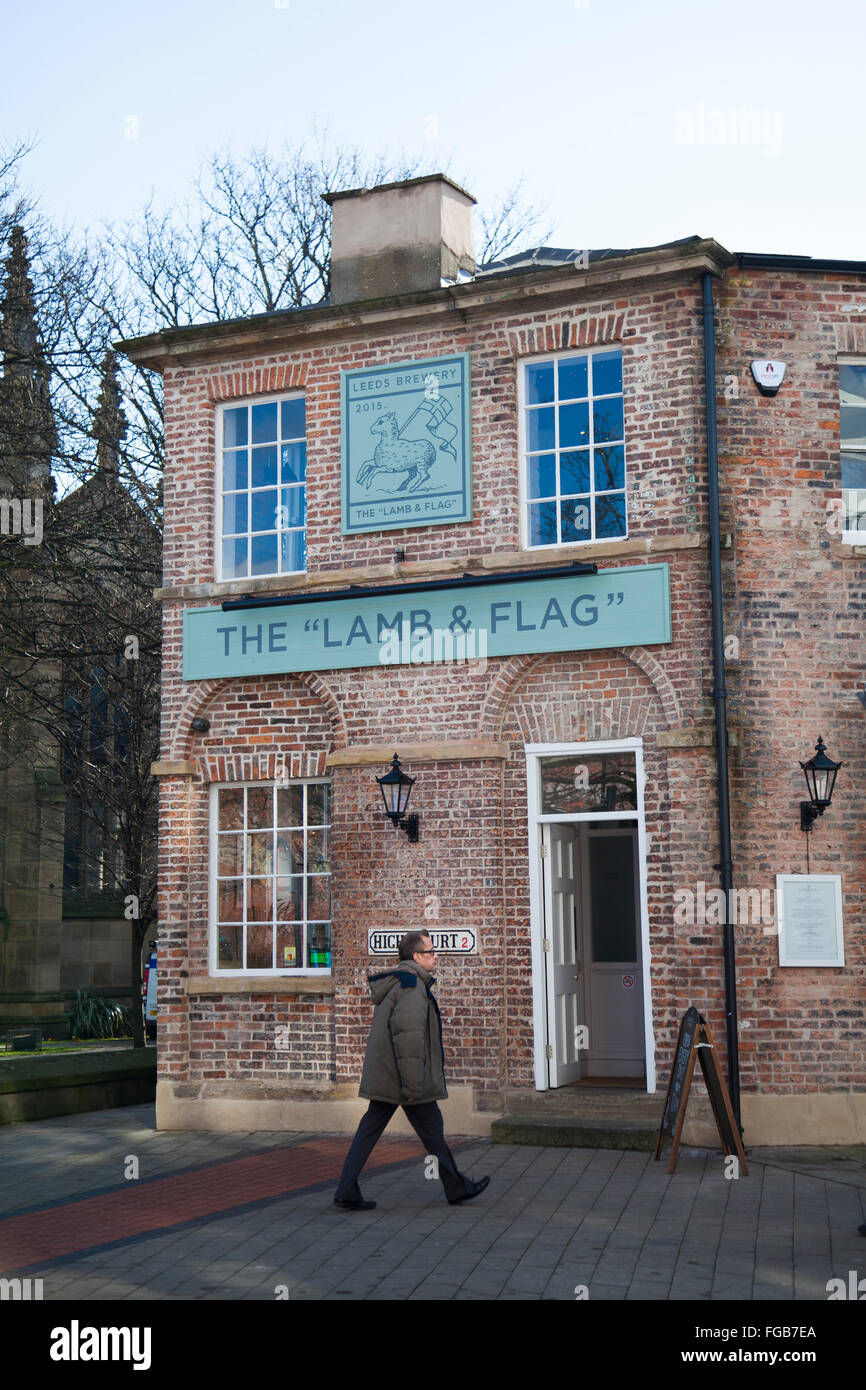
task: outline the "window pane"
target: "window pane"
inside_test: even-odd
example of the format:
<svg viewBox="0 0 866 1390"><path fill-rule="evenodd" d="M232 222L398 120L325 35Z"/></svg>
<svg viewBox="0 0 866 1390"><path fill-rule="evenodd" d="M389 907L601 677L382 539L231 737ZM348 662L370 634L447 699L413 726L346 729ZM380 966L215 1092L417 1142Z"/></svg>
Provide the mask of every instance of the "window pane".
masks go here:
<svg viewBox="0 0 866 1390"><path fill-rule="evenodd" d="M622 355L619 350L607 353L594 355L592 364L593 384L593 394L597 396L620 392L622 391Z"/></svg>
<svg viewBox="0 0 866 1390"><path fill-rule="evenodd" d="M282 533L281 540L282 568L283 572L303 572L306 567L306 556L305 533L301 531L290 531Z"/></svg>
<svg viewBox="0 0 866 1390"><path fill-rule="evenodd" d="M866 405L862 406L842 406L840 410L840 439L844 445L859 447L866 447Z"/></svg>
<svg viewBox="0 0 866 1390"><path fill-rule="evenodd" d="M634 753L625 752L604 754L572 754L565 757L543 758L541 763L542 814L569 813L636 809L636 774Z"/></svg>
<svg viewBox="0 0 866 1390"><path fill-rule="evenodd" d="M233 926L221 925L218 934L218 968L241 968L243 964L241 957L242 949L242 938L243 930L242 926Z"/></svg>
<svg viewBox="0 0 866 1390"><path fill-rule="evenodd" d="M278 405L276 401L252 407L252 444L276 441L278 434L277 424L278 418Z"/></svg>
<svg viewBox="0 0 866 1390"><path fill-rule="evenodd" d="M303 831L299 830L295 832L278 832L277 839L277 862L276 871L282 875L301 874L304 870L304 850Z"/></svg>
<svg viewBox="0 0 866 1390"><path fill-rule="evenodd" d="M239 834L221 834L218 841L218 875L243 875L244 870L243 859L243 836Z"/></svg>
<svg viewBox="0 0 866 1390"><path fill-rule="evenodd" d="M248 441L248 411L246 406L228 409L223 412L223 447L230 448L246 445Z"/></svg>
<svg viewBox="0 0 866 1390"><path fill-rule="evenodd" d="M251 486L255 488L276 486L278 479L277 473L278 463L278 453L276 445L252 449L251 454Z"/></svg>
<svg viewBox="0 0 866 1390"><path fill-rule="evenodd" d="M255 492L251 494L251 530L255 532L262 531L275 530L277 525L278 493L276 489L267 489L261 492Z"/></svg>
<svg viewBox="0 0 866 1390"><path fill-rule="evenodd" d="M583 451L563 453L560 458L560 495L566 495L589 492L590 484L589 449Z"/></svg>
<svg viewBox="0 0 866 1390"><path fill-rule="evenodd" d="M246 890L247 922L270 922L273 917L273 878L247 878L246 883Z"/></svg>
<svg viewBox="0 0 866 1390"><path fill-rule="evenodd" d="M223 460L223 491L229 491L247 488L247 451L242 450L225 453Z"/></svg>
<svg viewBox="0 0 866 1390"><path fill-rule="evenodd" d="M866 455L861 455L843 452L841 456L841 484L843 488L866 488Z"/></svg>
<svg viewBox="0 0 866 1390"><path fill-rule="evenodd" d="M303 526L305 518L305 487L300 487L282 488L281 493L282 500L279 522L281 529Z"/></svg>
<svg viewBox="0 0 866 1390"><path fill-rule="evenodd" d="M248 493L225 494L223 501L223 535L230 535L240 533L246 533L248 529Z"/></svg>
<svg viewBox="0 0 866 1390"><path fill-rule="evenodd" d="M591 525L590 498L561 502L561 533L563 542L582 541L591 539Z"/></svg>
<svg viewBox="0 0 866 1390"><path fill-rule="evenodd" d="M558 543L557 526L557 505L554 501L529 506L529 545L543 545L554 544Z"/></svg>
<svg viewBox="0 0 866 1390"><path fill-rule="evenodd" d="M594 963L621 962L631 964L637 960L637 948L633 845L632 834L589 836L592 959Z"/></svg>
<svg viewBox="0 0 866 1390"><path fill-rule="evenodd" d="M273 853L273 837L272 832L266 831L261 833L249 834L247 838L247 874L259 875L272 874L274 870Z"/></svg>
<svg viewBox="0 0 866 1390"><path fill-rule="evenodd" d="M276 960L277 968L294 969L302 966L302 951L303 931L301 927L292 923L286 923L280 922L277 927L277 945Z"/></svg>
<svg viewBox="0 0 866 1390"><path fill-rule="evenodd" d="M553 408L543 408L538 410L531 410L527 412L527 451L532 452L546 451L555 447L555 412Z"/></svg>
<svg viewBox="0 0 866 1390"><path fill-rule="evenodd" d="M559 400L582 399L586 398L588 391L588 370L586 357L581 357L562 360L558 363L559 381Z"/></svg>
<svg viewBox="0 0 866 1390"><path fill-rule="evenodd" d="M225 788L219 790L218 817L218 825L220 830L239 830L243 828L243 788Z"/></svg>
<svg viewBox="0 0 866 1390"><path fill-rule="evenodd" d="M221 881L218 886L218 917L220 922L238 922L243 920L243 879Z"/></svg>
<svg viewBox="0 0 866 1390"><path fill-rule="evenodd" d="M594 403L593 418L594 442L598 443L615 440L621 440L623 436L623 402L621 397Z"/></svg>
<svg viewBox="0 0 866 1390"><path fill-rule="evenodd" d="M554 401L554 363L549 363L527 366L526 373L527 404L544 404Z"/></svg>
<svg viewBox="0 0 866 1390"><path fill-rule="evenodd" d="M247 540L227 540L222 543L222 573L224 578L243 577L247 575Z"/></svg>
<svg viewBox="0 0 866 1390"><path fill-rule="evenodd" d="M290 787L277 789L277 824L281 827L301 827L303 823L303 786L295 785Z"/></svg>
<svg viewBox="0 0 866 1390"><path fill-rule="evenodd" d="M277 537L275 533L270 536L256 536L251 543L251 571L252 575L263 574L277 574Z"/></svg>
<svg viewBox="0 0 866 1390"><path fill-rule="evenodd" d="M529 496L533 498L552 497L556 496L556 454L550 454L531 456L527 459L528 475Z"/></svg>
<svg viewBox="0 0 866 1390"><path fill-rule="evenodd" d="M303 921L303 876L281 876L276 879L277 917L279 921Z"/></svg>
<svg viewBox="0 0 866 1390"><path fill-rule="evenodd" d="M307 785L307 824L312 825L324 825L330 823L330 786L326 784Z"/></svg>
<svg viewBox="0 0 866 1390"><path fill-rule="evenodd" d="M331 868L329 849L329 838L330 832L327 828L320 830L308 830L307 835L307 871L311 873L329 873Z"/></svg>
<svg viewBox="0 0 866 1390"><path fill-rule="evenodd" d="M282 414L282 422L281 437L285 440L305 438L305 397L298 397L282 402L281 406Z"/></svg>
<svg viewBox="0 0 866 1390"><path fill-rule="evenodd" d="M842 405L857 404L866 405L866 364L840 364L839 375L840 401Z"/></svg>
<svg viewBox="0 0 866 1390"><path fill-rule="evenodd" d="M853 531L866 531L866 490L843 490L842 496L843 516L843 529Z"/></svg>
<svg viewBox="0 0 866 1390"><path fill-rule="evenodd" d="M589 444L589 424L588 403L561 406L559 414L559 439L560 447L565 448Z"/></svg>
<svg viewBox="0 0 866 1390"><path fill-rule="evenodd" d="M600 492L612 489L624 489L624 450L622 445L608 445L595 451L594 457L595 471L595 489Z"/></svg>
<svg viewBox="0 0 866 1390"><path fill-rule="evenodd" d="M626 533L625 508L625 493L617 492L597 497L595 501L595 529L597 539L623 537Z"/></svg>
<svg viewBox="0 0 866 1390"><path fill-rule="evenodd" d="M306 444L289 444L281 446L282 472L281 481L285 484L305 481L306 471Z"/></svg>
<svg viewBox="0 0 866 1390"><path fill-rule="evenodd" d="M308 920L329 920L331 915L330 892L330 876L322 876L318 877L307 877L307 912Z"/></svg>
<svg viewBox="0 0 866 1390"><path fill-rule="evenodd" d="M247 934L247 969L271 969L273 965L273 927L269 925L253 925L248 927Z"/></svg>
<svg viewBox="0 0 866 1390"><path fill-rule="evenodd" d="M269 828L273 825L273 790L271 786L247 789L247 825L248 829Z"/></svg>
<svg viewBox="0 0 866 1390"><path fill-rule="evenodd" d="M308 965L312 968L331 968L331 931L329 923L313 923L308 928L309 943L308 948Z"/></svg>

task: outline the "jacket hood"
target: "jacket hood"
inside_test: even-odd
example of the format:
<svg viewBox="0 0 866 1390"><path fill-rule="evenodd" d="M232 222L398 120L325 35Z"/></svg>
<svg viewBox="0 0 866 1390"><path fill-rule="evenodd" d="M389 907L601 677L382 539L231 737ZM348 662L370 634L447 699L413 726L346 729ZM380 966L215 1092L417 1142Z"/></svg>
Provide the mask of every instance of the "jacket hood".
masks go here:
<svg viewBox="0 0 866 1390"><path fill-rule="evenodd" d="M368 980L374 1005L378 1005L392 989L411 988L428 984L433 978L429 972L412 960L402 961L392 970L369 976Z"/></svg>

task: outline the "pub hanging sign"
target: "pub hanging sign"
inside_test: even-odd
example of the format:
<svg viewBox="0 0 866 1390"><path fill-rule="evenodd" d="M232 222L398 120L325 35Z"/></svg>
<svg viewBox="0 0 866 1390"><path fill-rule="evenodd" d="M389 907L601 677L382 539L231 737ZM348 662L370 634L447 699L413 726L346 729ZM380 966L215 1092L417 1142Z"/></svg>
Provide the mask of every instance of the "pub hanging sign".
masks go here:
<svg viewBox="0 0 866 1390"><path fill-rule="evenodd" d="M445 357L341 372L342 532L348 534L467 521L471 519L471 447L469 354L457 354Z"/></svg>

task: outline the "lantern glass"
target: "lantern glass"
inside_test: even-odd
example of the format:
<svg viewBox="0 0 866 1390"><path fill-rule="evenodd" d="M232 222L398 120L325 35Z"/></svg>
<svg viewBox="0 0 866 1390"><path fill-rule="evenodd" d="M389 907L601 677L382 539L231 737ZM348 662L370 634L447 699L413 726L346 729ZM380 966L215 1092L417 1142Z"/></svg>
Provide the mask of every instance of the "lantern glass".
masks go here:
<svg viewBox="0 0 866 1390"><path fill-rule="evenodd" d="M386 813L392 820L399 821L405 813L412 787L415 779L411 778L402 771L398 757L395 752L390 770L384 777L375 779L381 790Z"/></svg>
<svg viewBox="0 0 866 1390"><path fill-rule="evenodd" d="M807 763L801 763L812 803L817 808L822 810L831 803L837 773L842 764L834 762L827 756L823 738L819 736L815 754Z"/></svg>

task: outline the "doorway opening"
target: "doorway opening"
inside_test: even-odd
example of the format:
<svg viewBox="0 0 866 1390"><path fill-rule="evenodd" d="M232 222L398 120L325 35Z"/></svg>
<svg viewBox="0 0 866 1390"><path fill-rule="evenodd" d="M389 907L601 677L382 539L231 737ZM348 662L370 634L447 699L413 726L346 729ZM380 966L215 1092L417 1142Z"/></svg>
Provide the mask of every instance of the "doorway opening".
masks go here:
<svg viewBox="0 0 866 1390"><path fill-rule="evenodd" d="M649 1006L649 966L641 740L626 740L613 743L527 748L530 795L530 891L533 927L533 983L537 1088L610 1086L655 1091L654 1053Z"/></svg>

